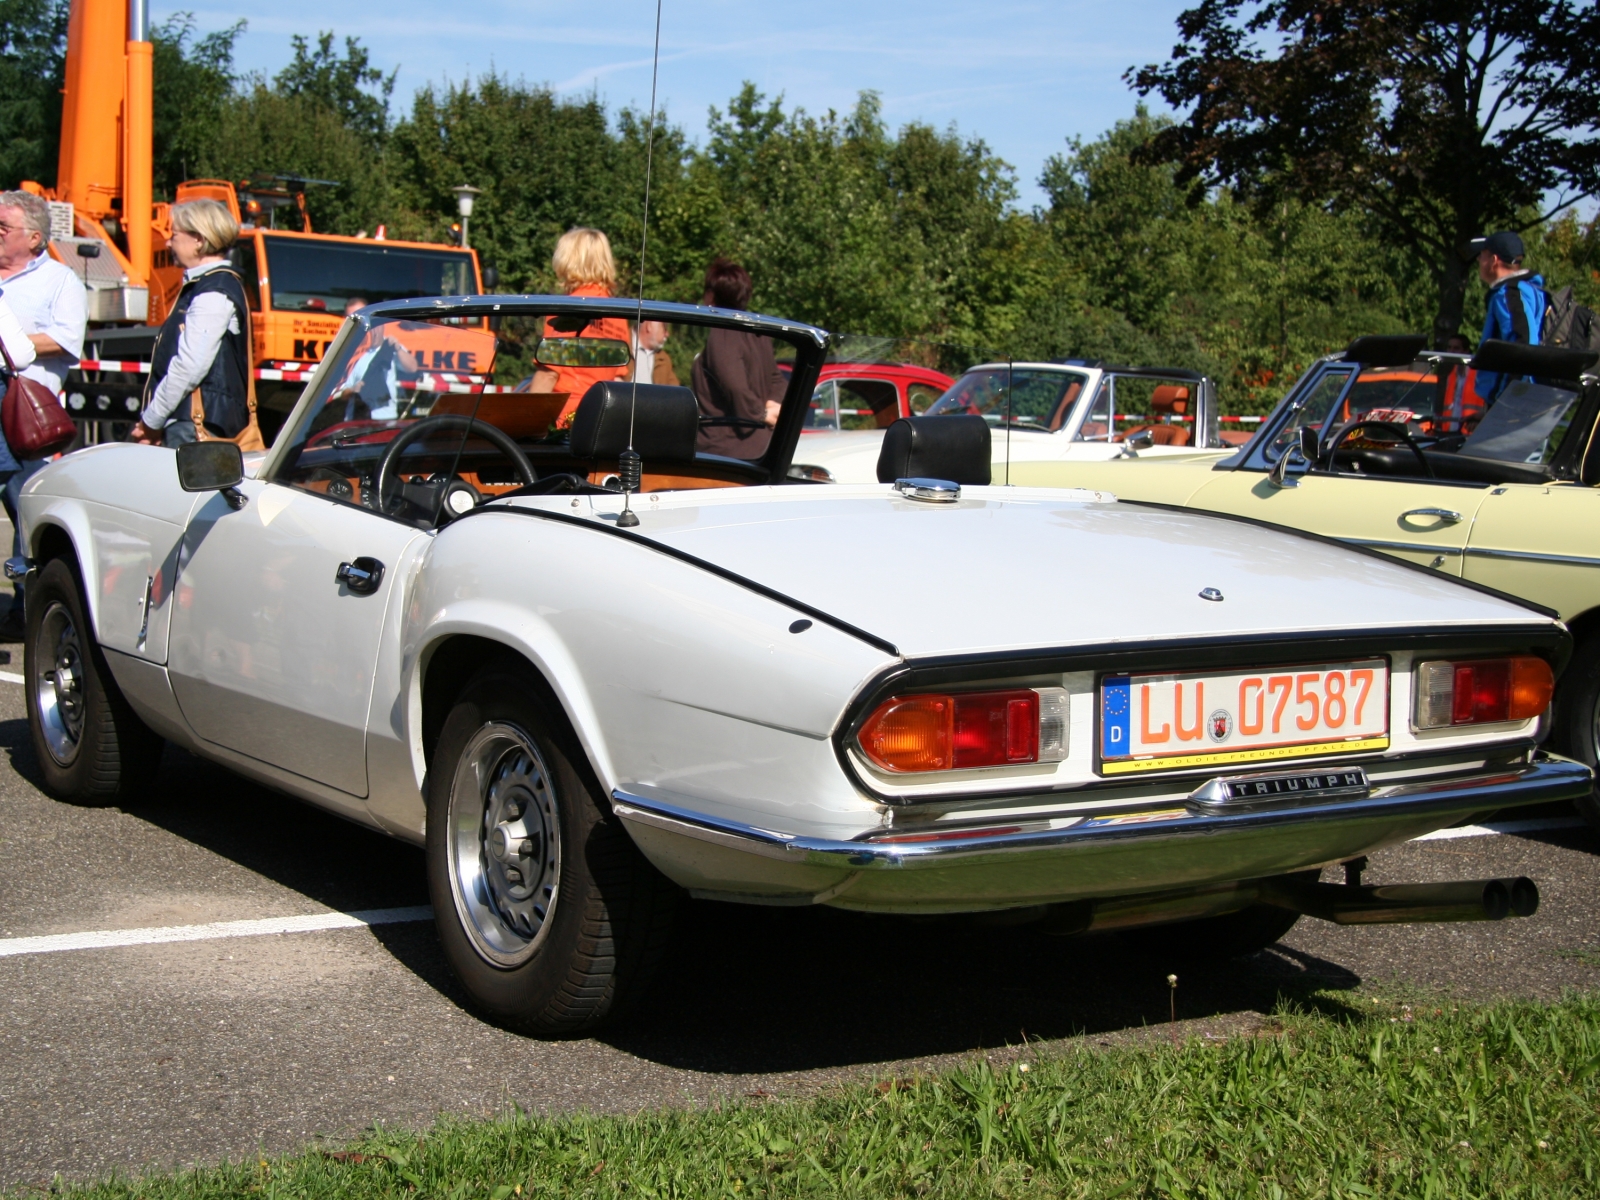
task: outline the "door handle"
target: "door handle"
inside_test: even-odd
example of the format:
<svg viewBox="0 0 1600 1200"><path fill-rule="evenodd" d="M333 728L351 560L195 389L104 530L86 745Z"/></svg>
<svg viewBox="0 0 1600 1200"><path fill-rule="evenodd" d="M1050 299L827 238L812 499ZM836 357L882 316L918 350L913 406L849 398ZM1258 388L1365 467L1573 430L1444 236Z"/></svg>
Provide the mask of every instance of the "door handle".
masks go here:
<svg viewBox="0 0 1600 1200"><path fill-rule="evenodd" d="M1401 521L1408 517L1426 516L1435 517L1448 524L1460 523L1462 516L1459 512L1439 507L1423 507L1405 511L1400 516Z"/></svg>
<svg viewBox="0 0 1600 1200"><path fill-rule="evenodd" d="M341 563L336 572L336 583L342 584L352 593L358 595L369 595L375 593L381 584L385 569L383 563L371 557L359 557L352 561Z"/></svg>

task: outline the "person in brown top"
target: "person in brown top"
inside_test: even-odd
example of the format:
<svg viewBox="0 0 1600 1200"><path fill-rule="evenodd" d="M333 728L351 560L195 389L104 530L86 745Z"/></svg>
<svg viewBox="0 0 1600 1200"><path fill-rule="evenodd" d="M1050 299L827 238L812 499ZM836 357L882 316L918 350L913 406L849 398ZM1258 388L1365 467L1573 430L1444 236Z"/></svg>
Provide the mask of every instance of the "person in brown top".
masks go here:
<svg viewBox="0 0 1600 1200"><path fill-rule="evenodd" d="M718 422L701 426L697 443L698 451L745 459L759 458L767 451L772 427L776 422L788 381L777 365L770 337L721 328L709 331L705 349L692 363L692 385L702 416ZM747 309L753 288L749 272L727 259L718 257L707 270L703 305L738 310Z"/></svg>

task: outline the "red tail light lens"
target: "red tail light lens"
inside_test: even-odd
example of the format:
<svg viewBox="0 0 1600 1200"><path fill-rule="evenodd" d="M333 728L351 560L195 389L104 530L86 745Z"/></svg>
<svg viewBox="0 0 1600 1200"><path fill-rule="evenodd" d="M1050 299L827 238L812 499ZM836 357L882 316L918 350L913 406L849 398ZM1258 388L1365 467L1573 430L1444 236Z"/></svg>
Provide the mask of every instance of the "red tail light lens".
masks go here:
<svg viewBox="0 0 1600 1200"><path fill-rule="evenodd" d="M1509 658L1455 662L1425 662L1418 665L1415 674L1414 724L1421 729L1488 723L1530 720L1544 712L1550 703L1554 685L1553 673L1546 661L1529 655Z"/></svg>
<svg viewBox="0 0 1600 1200"><path fill-rule="evenodd" d="M959 694L922 694L889 698L877 707L862 726L857 740L864 755L879 768L896 773L938 771L1041 762L1041 692L1035 688ZM1065 754L1064 695L1057 697L1058 689L1045 689L1052 709L1043 734L1048 745L1045 761L1059 761Z"/></svg>
<svg viewBox="0 0 1600 1200"><path fill-rule="evenodd" d="M1013 691L955 696L953 742L954 764L956 769L1038 761L1038 695L1030 690Z"/></svg>

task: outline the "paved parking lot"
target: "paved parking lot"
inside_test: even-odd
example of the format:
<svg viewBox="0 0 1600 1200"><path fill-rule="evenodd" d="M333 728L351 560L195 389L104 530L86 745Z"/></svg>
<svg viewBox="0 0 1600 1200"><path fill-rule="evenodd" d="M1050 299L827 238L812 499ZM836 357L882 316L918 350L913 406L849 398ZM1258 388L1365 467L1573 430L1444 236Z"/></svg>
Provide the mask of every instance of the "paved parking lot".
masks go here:
<svg viewBox="0 0 1600 1200"><path fill-rule="evenodd" d="M465 1010L425 922L18 955L7 939L401 908L426 904L420 853L251 785L170 749L156 790L126 811L84 809L53 802L35 787L20 686L0 679L0 1188L141 1167L203 1162L342 1137L376 1122L422 1125L442 1111L490 1115L508 1108L619 1110L815 1088L842 1077L932 1067L974 1052L1080 1035L1108 1042L1167 1019L1166 965L1110 941L1064 941L956 921L871 919L825 910L760 910L705 903L690 906L667 970L639 1018L598 1038L559 1042L526 1041L486 1025ZM1531 874L1544 890L1541 912L1519 924L1354 929L1303 921L1277 951L1181 979L1178 998L1185 1029L1222 1035L1250 1028L1283 997L1314 985L1341 991L1443 988L1455 994L1551 996L1600 981L1600 841L1583 828L1545 828L1531 834L1430 839L1378 855L1369 882Z"/></svg>

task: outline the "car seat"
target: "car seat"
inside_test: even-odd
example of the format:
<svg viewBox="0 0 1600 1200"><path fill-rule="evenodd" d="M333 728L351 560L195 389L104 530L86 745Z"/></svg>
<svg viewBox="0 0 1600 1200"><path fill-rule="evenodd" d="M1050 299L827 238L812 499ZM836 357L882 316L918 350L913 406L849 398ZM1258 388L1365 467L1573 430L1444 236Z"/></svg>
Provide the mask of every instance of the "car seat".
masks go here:
<svg viewBox="0 0 1600 1200"><path fill-rule="evenodd" d="M1151 395L1151 409L1162 421L1137 426L1124 432L1119 440L1126 441L1147 432L1155 445L1186 447L1191 443L1191 432L1188 428L1169 422L1173 415L1186 415L1189 407L1190 387L1183 385L1164 384L1156 386Z"/></svg>

